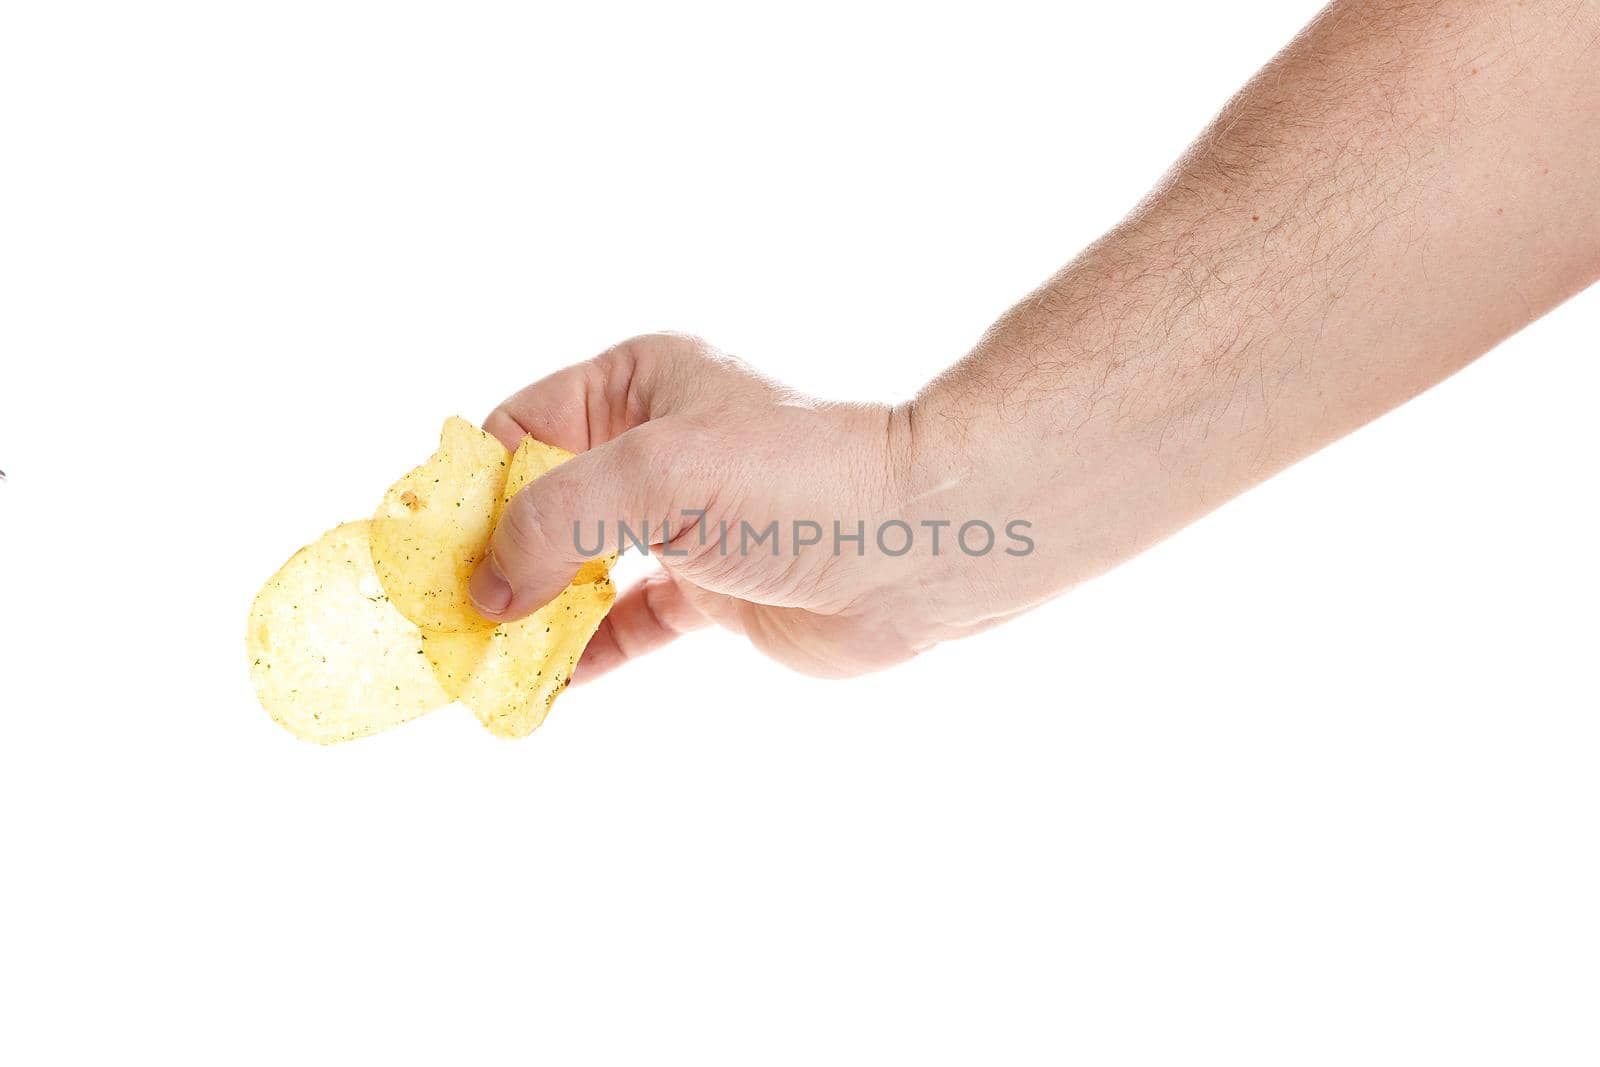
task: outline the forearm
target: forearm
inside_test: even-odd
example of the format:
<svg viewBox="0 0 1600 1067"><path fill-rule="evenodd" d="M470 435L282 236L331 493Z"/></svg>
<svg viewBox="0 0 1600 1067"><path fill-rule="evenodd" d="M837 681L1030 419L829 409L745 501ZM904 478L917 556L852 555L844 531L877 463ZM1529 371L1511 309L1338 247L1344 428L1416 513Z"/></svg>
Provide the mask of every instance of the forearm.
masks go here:
<svg viewBox="0 0 1600 1067"><path fill-rule="evenodd" d="M1600 2L1439 3L1335 3L1246 87L1131 217L1005 316L968 357L928 387L907 410L910 511L932 514L959 501L966 512L1031 519L1039 547L1025 565L999 559L934 583L940 624L957 633L987 620L965 618L963 583L982 582L994 615L1025 608L1134 554L1280 469L1428 387L1600 276Z"/></svg>

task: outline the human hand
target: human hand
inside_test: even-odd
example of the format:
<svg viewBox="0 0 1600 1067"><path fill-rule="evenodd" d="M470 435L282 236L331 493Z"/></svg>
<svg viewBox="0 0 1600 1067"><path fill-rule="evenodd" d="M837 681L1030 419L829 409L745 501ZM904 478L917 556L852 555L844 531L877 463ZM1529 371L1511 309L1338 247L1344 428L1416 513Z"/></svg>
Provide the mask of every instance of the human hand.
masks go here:
<svg viewBox="0 0 1600 1067"><path fill-rule="evenodd" d="M589 677L712 620L744 633L763 651L804 672L837 676L888 666L948 638L991 626L1119 564L1283 468L1426 389L1600 276L1600 214L1593 209L1600 88L1589 53L1598 4L1518 6L1336 3L1241 92L1133 214L1003 317L973 351L904 406L825 404L790 392L693 338L642 336L523 390L490 415L485 427L512 448L525 432L582 454L535 482L508 506L471 588L479 607L494 620L522 618L559 592L584 560L573 530L650 519L664 570L620 598L578 668ZM910 552L839 550L828 536L834 522L875 533L896 522L917 534ZM979 554L952 543L971 522L1008 535L1016 522L1041 533ZM777 523L781 549L722 552L713 531L762 529ZM1528 62L1475 65L1510 36ZM822 542L795 551L794 523L822 526ZM683 526L684 510L704 511L698 524ZM1522 162L1485 169L1482 159Z"/></svg>
<svg viewBox="0 0 1600 1067"><path fill-rule="evenodd" d="M533 384L505 401L486 419L485 428L512 449L526 433L579 454L536 481L509 503L469 589L481 612L497 622L524 617L561 591L594 550L602 527L608 553L617 546L619 520L636 533L649 521L648 538L663 568L622 594L588 647L575 675L581 682L712 622L746 635L757 648L794 669L833 677L875 670L906 659L944 636L914 589L932 557L920 552L894 557L876 551L871 539L878 522L902 506L912 447L908 408L819 402L786 389L693 337L659 334L636 338ZM867 541L833 551L834 520L853 533L860 521ZM790 538L796 522L816 523L818 544L798 547ZM778 542L744 543L775 522Z"/></svg>

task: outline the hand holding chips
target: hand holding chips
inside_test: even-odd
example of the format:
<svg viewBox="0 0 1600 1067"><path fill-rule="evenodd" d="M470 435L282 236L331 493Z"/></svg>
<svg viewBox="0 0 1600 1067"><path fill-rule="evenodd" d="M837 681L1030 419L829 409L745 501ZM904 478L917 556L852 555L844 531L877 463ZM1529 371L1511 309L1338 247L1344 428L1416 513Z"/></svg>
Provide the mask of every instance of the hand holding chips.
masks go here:
<svg viewBox="0 0 1600 1067"><path fill-rule="evenodd" d="M585 564L565 591L539 611L516 622L496 625L477 613L467 595L467 580L487 550L489 537L505 503L530 481L572 456L528 436L512 456L495 438L457 417L444 425L438 452L391 487L371 520L343 524L294 555L263 587L252 606L247 641L256 693L272 717L298 737L327 744L376 733L459 699L498 737L525 737L541 724L614 599L607 560Z"/></svg>

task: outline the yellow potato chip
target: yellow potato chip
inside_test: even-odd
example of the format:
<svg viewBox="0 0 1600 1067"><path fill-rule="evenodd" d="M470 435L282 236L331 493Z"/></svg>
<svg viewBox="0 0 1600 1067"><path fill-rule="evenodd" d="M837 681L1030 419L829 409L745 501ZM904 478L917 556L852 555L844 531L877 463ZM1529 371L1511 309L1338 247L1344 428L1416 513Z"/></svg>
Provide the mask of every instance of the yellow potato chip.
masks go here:
<svg viewBox="0 0 1600 1067"><path fill-rule="evenodd" d="M258 697L274 718L299 736L322 742L346 740L396 725L459 698L489 730L503 737L523 737L539 726L614 599L608 559L588 562L558 599L527 619L497 627L475 611L466 592L470 575L481 560L505 503L532 480L573 456L529 437L510 458L495 439L458 418L445 423L437 453L390 488L373 520L342 525L294 556L263 588L253 606L247 643Z"/></svg>
<svg viewBox="0 0 1600 1067"><path fill-rule="evenodd" d="M429 460L404 476L389 489L372 520L372 555L377 572L394 605L406 618L425 630L454 633L491 630L494 624L476 612L466 592L469 577L483 557L498 513L510 458L502 445L492 436L461 419L452 417L444 425L438 450Z"/></svg>
<svg viewBox="0 0 1600 1067"><path fill-rule="evenodd" d="M433 670L436 680L452 700L458 699L485 652L492 629L458 633L423 630L422 637L424 654Z"/></svg>
<svg viewBox="0 0 1600 1067"><path fill-rule="evenodd" d="M614 600L614 589L609 580L608 561L597 560L585 565L571 586L554 601L529 618L486 631L457 634L425 633L425 650L443 687L470 708L489 731L504 737L524 737L542 723L557 694L566 686L578 657ZM573 456L569 452L526 437L510 462L498 512L529 482Z"/></svg>
<svg viewBox="0 0 1600 1067"><path fill-rule="evenodd" d="M452 698L436 680L424 653L421 632L390 603L374 569L368 521L340 525L294 555L261 589L251 609L247 638L252 678L259 700L275 720L303 739L327 743L359 737L400 724L449 703Z"/></svg>
<svg viewBox="0 0 1600 1067"><path fill-rule="evenodd" d="M502 508L531 481L559 465L573 458L574 454L558 447L541 442L531 436L526 436L520 443L509 464L501 497Z"/></svg>
<svg viewBox="0 0 1600 1067"><path fill-rule="evenodd" d="M524 737L542 724L555 699L567 685L579 657L615 599L615 592L604 561L594 561L581 570L578 578L552 602L526 619L496 627L488 639L486 652L458 697L488 730L500 737Z"/></svg>
<svg viewBox="0 0 1600 1067"><path fill-rule="evenodd" d="M474 669L487 651L494 623L483 619L481 628L453 633L440 630L424 629L424 650L442 687L454 698L459 697ZM523 439L505 470L505 481L494 504L495 521L512 496L535 477L572 457L572 453L540 442L530 436ZM432 577L425 568L418 568L417 574L405 576L418 583L427 583ZM485 545L477 554L481 557L487 551L487 537ZM409 561L402 560L402 567L410 567ZM452 428L447 423L446 434Z"/></svg>

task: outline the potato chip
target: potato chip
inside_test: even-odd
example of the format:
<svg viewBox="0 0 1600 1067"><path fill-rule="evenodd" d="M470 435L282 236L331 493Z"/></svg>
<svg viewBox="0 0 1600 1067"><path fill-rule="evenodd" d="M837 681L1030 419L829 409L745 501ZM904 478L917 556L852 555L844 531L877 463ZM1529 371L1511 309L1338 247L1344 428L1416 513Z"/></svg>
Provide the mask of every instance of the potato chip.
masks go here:
<svg viewBox="0 0 1600 1067"><path fill-rule="evenodd" d="M558 447L541 442L531 436L526 436L520 443L509 464L501 497L501 509L531 481L570 459L574 458L574 454Z"/></svg>
<svg viewBox="0 0 1600 1067"><path fill-rule="evenodd" d="M451 697L437 681L423 652L422 633L389 602L374 568L368 521L342 524L296 554L262 587L251 610L247 639L253 682L260 702L278 722L303 739L327 743L363 736L410 720L450 702Z"/></svg>
<svg viewBox="0 0 1600 1067"><path fill-rule="evenodd" d="M577 579L552 602L526 619L496 627L487 640L487 651L458 697L488 730L500 737L524 737L542 724L556 697L567 686L579 657L614 601L615 591L603 560L584 565Z"/></svg>
<svg viewBox="0 0 1600 1067"><path fill-rule="evenodd" d="M453 701L459 697L487 649L492 629L458 633L423 630L422 637L424 654L433 670L436 680Z"/></svg>
<svg viewBox="0 0 1600 1067"><path fill-rule="evenodd" d="M608 561L598 560L585 565L571 586L549 605L524 620L499 626L492 630L458 634L424 633L426 652L443 687L473 711L488 730L502 737L524 737L542 723L557 694L566 686L578 657L614 600L614 589L609 580ZM573 454L528 437L523 440L511 460L497 513L529 482L571 458Z"/></svg>
<svg viewBox="0 0 1600 1067"><path fill-rule="evenodd" d="M455 633L492 630L494 624L476 612L466 592L469 577L483 557L498 513L510 456L493 436L457 417L444 423L439 448L428 461L408 473L389 489L374 516L372 530L373 560L385 590L401 614L425 630Z"/></svg>
<svg viewBox="0 0 1600 1067"><path fill-rule="evenodd" d="M428 629L423 630L425 652L440 684L454 699L460 696L474 669L487 651L494 624L489 620L481 620L483 625L470 631L450 632ZM533 478L572 457L572 453L540 442L530 436L523 439L507 467L505 481L493 506L496 521L506 502ZM404 579L424 584L434 579L425 568L418 568L415 574L402 575ZM402 570L410 567L410 560L401 560ZM480 557L487 552L487 537L484 547L477 552ZM404 586L407 581L396 581L396 587Z"/></svg>
<svg viewBox="0 0 1600 1067"><path fill-rule="evenodd" d="M527 619L497 627L474 610L466 589L506 502L534 479L573 455L527 437L511 457L495 439L458 418L444 425L438 452L391 487L373 520L341 525L291 559L260 592L253 607L248 640L257 695L274 718L301 737L322 742L352 739L405 721L459 698L491 732L507 737L523 737L541 724L614 599L607 559L588 562L558 599Z"/></svg>

